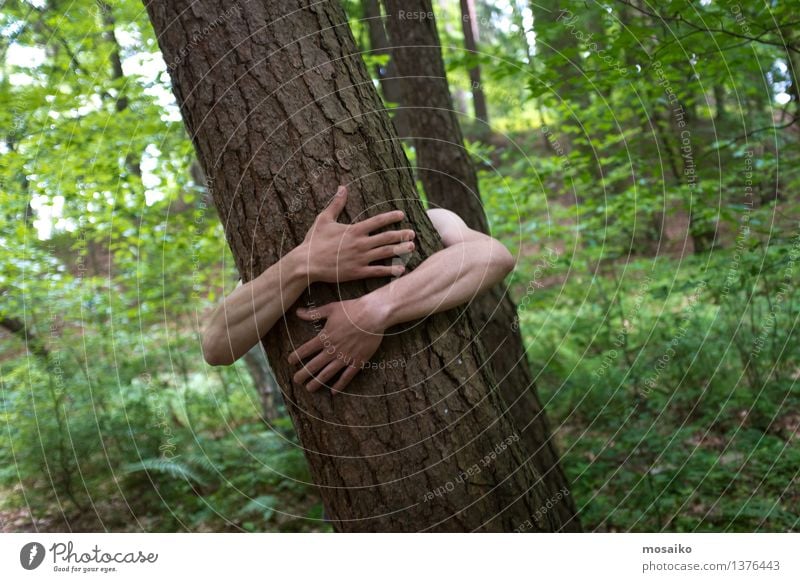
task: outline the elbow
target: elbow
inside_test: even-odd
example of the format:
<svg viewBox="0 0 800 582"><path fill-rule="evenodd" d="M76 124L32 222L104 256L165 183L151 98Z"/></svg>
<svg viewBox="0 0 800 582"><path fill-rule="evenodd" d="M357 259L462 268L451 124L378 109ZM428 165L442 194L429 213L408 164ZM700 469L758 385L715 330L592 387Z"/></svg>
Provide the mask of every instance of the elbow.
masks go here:
<svg viewBox="0 0 800 582"><path fill-rule="evenodd" d="M230 351L226 355L226 351L222 345L222 342L217 341L213 334L206 332L203 337L202 346L203 357L206 363L211 366L226 366L233 363Z"/></svg>
<svg viewBox="0 0 800 582"><path fill-rule="evenodd" d="M495 240L494 242L495 248L492 252L496 254L496 263L499 271L502 273L501 280L513 271L516 265L516 260L509 250L501 243Z"/></svg>

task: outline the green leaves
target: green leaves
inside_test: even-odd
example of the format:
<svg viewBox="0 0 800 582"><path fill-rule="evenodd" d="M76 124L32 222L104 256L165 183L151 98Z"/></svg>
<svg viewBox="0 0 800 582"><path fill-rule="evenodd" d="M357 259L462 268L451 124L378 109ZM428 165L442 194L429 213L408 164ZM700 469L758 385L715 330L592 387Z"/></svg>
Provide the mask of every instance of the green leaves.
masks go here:
<svg viewBox="0 0 800 582"><path fill-rule="evenodd" d="M274 514L274 507L279 504L279 500L274 495L262 495L251 500L242 507L238 514L239 517L245 517L254 515L258 515L263 521L269 521Z"/></svg>

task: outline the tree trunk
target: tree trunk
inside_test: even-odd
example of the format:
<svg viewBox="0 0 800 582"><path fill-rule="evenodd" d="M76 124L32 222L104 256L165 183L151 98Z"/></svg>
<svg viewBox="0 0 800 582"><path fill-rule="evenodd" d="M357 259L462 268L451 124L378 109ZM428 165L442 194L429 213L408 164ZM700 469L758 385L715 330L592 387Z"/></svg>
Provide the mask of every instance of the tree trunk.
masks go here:
<svg viewBox="0 0 800 582"><path fill-rule="evenodd" d="M435 23L432 19L411 23L399 19L399 10L426 12L431 10L430 0L384 0L388 12L387 26L398 70L403 80L406 100L402 105L414 107L414 114L410 116L411 130L417 138L418 171L431 207L446 208L456 213L472 228L488 234L489 228L480 197L478 182L474 167L466 151L457 117L454 112ZM550 488L568 489L568 481L561 468L545 415L535 389L518 324L517 308L504 286L497 286L471 303L470 310L479 330L479 337L486 349L501 394L506 401L528 447L538 458L538 466L545 467L544 477L551 481ZM560 505L561 519L571 529L580 529L573 500L570 496Z"/></svg>
<svg viewBox="0 0 800 582"><path fill-rule="evenodd" d="M379 0L362 0L362 8L367 27L370 45L370 49L377 54L390 56L387 65L377 67L377 76L379 81L383 99L395 105L402 102L402 89L393 58L392 58L381 12ZM408 120L408 110L399 107L391 110L392 121L398 134L402 138L411 137Z"/></svg>
<svg viewBox="0 0 800 582"><path fill-rule="evenodd" d="M244 360L254 384L255 389L258 393L261 404L261 412L262 420L269 425L279 416L278 403L279 398L278 393L279 389L266 357L260 345L257 344L243 356Z"/></svg>
<svg viewBox="0 0 800 582"><path fill-rule="evenodd" d="M465 49L474 56L477 56L477 44L479 41L479 28L475 8L474 0L460 0ZM475 117L483 123L482 132L488 130L488 113L486 100L481 77L481 70L478 64L469 68L469 76L471 83L471 87Z"/></svg>
<svg viewBox="0 0 800 582"><path fill-rule="evenodd" d="M342 220L358 220L396 207L404 210L417 235L418 251L410 269L442 246L424 211L401 147L359 55L339 2L304 3L299 0L251 1L231 6L218 0L151 0L146 6L171 74L174 92L206 175L242 280L250 281L300 241L340 183L349 185L351 195ZM286 359L291 350L317 333L313 325L297 319L292 306L263 342L333 526L342 531L508 531L531 524L531 530L550 531L561 528L560 514L548 508L565 496L541 479L536 457L528 463L514 423L505 412L480 346L474 341L471 317L456 309L410 324L402 334L391 329L374 359L383 369L362 371L344 394L333 398L326 392L313 394L294 386ZM359 296L386 281L358 281L341 285L315 285L300 299L303 305Z"/></svg>
<svg viewBox="0 0 800 582"><path fill-rule="evenodd" d="M463 138L450 95L441 54L435 19L408 20L401 15L414 12L426 14L432 12L431 0L383 0L387 12L386 25L398 74L402 78L403 94L403 106L411 111L410 120L417 157L417 171L429 200L434 201L439 192L451 192L448 208L463 217L469 226L485 232L488 227L484 216L469 211L478 198L476 174L463 144Z"/></svg>

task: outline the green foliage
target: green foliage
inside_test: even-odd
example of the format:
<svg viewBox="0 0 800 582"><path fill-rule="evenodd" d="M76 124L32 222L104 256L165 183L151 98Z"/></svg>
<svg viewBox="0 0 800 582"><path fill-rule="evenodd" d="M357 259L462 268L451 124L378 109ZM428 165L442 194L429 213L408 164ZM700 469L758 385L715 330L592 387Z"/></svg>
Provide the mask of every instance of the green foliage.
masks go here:
<svg viewBox="0 0 800 582"><path fill-rule="evenodd" d="M530 358L586 530L753 531L797 530L800 405L797 324L798 223L797 68L796 0L763 7L677 1L664 6L515 0L505 3L477 2L481 38L478 55L464 51L459 4L435 4L451 92L461 113L470 112L468 68L480 65L493 133L487 135L461 115L492 229L519 258L511 284ZM264 412L246 365L214 370L202 364L197 331L204 312L228 292L236 277L221 227L170 92L168 75L140 2L24 2L6 1L0 21L2 43L0 185L0 510L30 507L39 529L139 531L297 531L329 529L288 416L261 421ZM356 42L364 48L370 35L361 2L344 1ZM389 57L372 53L364 58L373 74ZM403 144L413 165L414 143Z"/></svg>
<svg viewBox="0 0 800 582"><path fill-rule="evenodd" d="M195 485L202 486L206 486L208 483L206 479L188 464L180 461L167 458L150 458L129 464L123 467L123 472L126 474L136 473L141 471L147 473L152 479L152 473L161 473L166 475L172 479L179 480L183 479Z"/></svg>
<svg viewBox="0 0 800 582"><path fill-rule="evenodd" d="M622 265L612 265L594 276L573 261L548 263L548 276L565 281L546 289L529 286L519 314L528 352L549 413L563 424L558 433L565 469L573 480L585 525L594 530L740 531L793 529L798 519L796 497L789 493L798 461L797 428L800 393L796 383L800 354L793 332L800 309L800 293L795 286L780 288L779 284L793 266L786 257L800 258L800 238L781 245L753 245L734 262L734 251L719 251L712 259L688 258L677 272L674 262L638 259Z"/></svg>
<svg viewBox="0 0 800 582"><path fill-rule="evenodd" d="M288 430L277 431L259 421L263 412L246 365L219 372L203 365L198 338L198 321L233 283L233 265L203 177L194 166L194 151L172 100L166 70L140 2L121 2L106 10L101 3L85 0L70 4L6 2L0 27L6 47L0 79L0 114L7 129L1 150L0 323L5 334L0 350L0 509L31 507L32 519L75 530L234 530L324 529L302 454ZM271 512L242 511L251 501L272 495ZM121 60L122 74L114 66L115 55Z"/></svg>
<svg viewBox="0 0 800 582"><path fill-rule="evenodd" d="M470 149L481 168L481 193L493 230L516 253L518 265L511 282L530 361L552 420L585 527L590 530L747 531L796 529L800 518L797 494L800 350L795 339L800 300L797 288L800 248L798 213L796 54L800 41L789 15L798 8L791 1L765 9L737 4L672 2L668 5L533 2L535 57L523 54L514 13L486 6L482 23L497 40L483 49L480 59L497 135ZM465 59L453 19L446 26L448 71L459 89L469 91L464 68L476 64Z"/></svg>

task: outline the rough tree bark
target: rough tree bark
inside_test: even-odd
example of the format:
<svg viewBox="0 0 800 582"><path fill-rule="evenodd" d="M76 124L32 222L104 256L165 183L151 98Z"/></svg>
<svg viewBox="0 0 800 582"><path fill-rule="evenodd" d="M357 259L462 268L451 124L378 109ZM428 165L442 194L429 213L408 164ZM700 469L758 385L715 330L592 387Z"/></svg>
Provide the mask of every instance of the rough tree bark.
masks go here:
<svg viewBox="0 0 800 582"><path fill-rule="evenodd" d="M397 68L403 82L404 107L412 108L413 114L408 117L417 150L418 172L431 206L447 208L457 213L474 229L488 234L489 228L481 200L476 172L464 146L463 138L450 94L435 21L431 19L410 22L399 17L399 10L427 13L432 9L430 0L384 0L387 11L386 24ZM470 310L477 325L479 339L486 346L491 346L490 362L501 393L518 425L524 428L523 438L530 450L539 457L539 465L547 468L543 477L552 481L551 487L568 488L568 481L561 468L546 417L536 391L518 325L517 308L504 286L497 286L471 303ZM580 528L573 499L569 497L558 508L566 529L575 530Z"/></svg>
<svg viewBox="0 0 800 582"><path fill-rule="evenodd" d="M474 0L460 0L462 19L462 26L464 37L464 42L466 50L472 55L476 55L477 47L479 40L479 29ZM475 118L482 122L482 128L481 132L488 130L488 110L482 80L480 66L477 64L469 68L469 73Z"/></svg>
<svg viewBox="0 0 800 582"><path fill-rule="evenodd" d="M151 0L145 4L171 75L175 95L209 184L242 280L251 280L303 239L315 216L328 202L339 183L349 184L351 194L343 220L357 220L395 207L405 211L409 225L417 230L418 253L410 268L442 246L424 211L401 147L356 48L339 2L307 3L300 0L249 1L231 5L219 0ZM328 392L311 394L293 385L286 358L292 349L318 332L312 324L299 320L290 307L285 318L263 340L317 486L336 529L346 531L510 531L530 519L534 530L559 530L559 512L541 510L552 499L556 505L564 493L550 488L535 457L528 460L511 418L506 414L468 315L456 309L409 325L402 333L389 333L373 361L386 369L361 372L343 395L332 398ZM307 305L358 296L386 281L359 281L344 285L314 285L300 300Z"/></svg>

